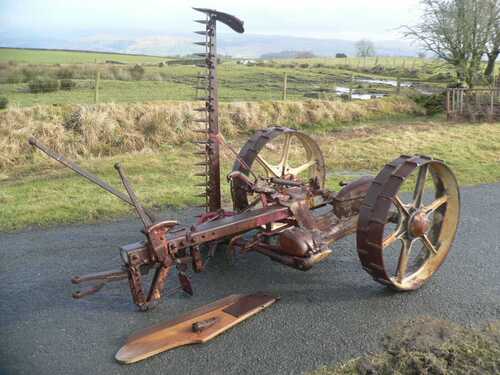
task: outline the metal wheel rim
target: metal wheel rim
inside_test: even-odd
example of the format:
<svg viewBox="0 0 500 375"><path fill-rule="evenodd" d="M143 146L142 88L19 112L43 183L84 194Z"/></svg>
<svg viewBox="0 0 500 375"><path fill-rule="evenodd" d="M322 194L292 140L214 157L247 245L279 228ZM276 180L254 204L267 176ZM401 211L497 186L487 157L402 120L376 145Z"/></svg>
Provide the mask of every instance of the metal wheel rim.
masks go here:
<svg viewBox="0 0 500 375"><path fill-rule="evenodd" d="M385 173L386 181L382 185L374 188L378 192L365 200L366 206L362 209L358 229L358 253L365 269L379 282L401 291L414 290L423 285L437 271L448 255L455 237L459 222L460 210L460 195L456 178L450 169L442 162L419 157L401 161L388 179L386 167L378 176L380 183ZM384 259L384 251L398 240L402 244L395 273L388 272ZM408 273L408 262L413 246L420 241L428 253L426 258L418 268ZM399 190L404 181L412 175L417 175L411 203L405 205L399 197ZM427 173L431 174L435 193L433 201L425 206L422 201ZM390 235L383 235L390 214L389 210L392 204L396 207L399 215L396 229ZM424 224L428 220L428 230L420 229L420 224ZM376 203L368 210L370 204L369 200ZM420 220L423 215L428 219Z"/></svg>
<svg viewBox="0 0 500 375"><path fill-rule="evenodd" d="M294 177L303 176L308 172L308 178L316 178L321 188L325 187L324 186L326 174L325 167L324 158L318 144L309 136L294 129L279 127L274 127L260 131L243 146L233 167L233 171L240 171L249 176L249 171L238 161L241 160L251 168L257 162L267 174L267 177L274 177L285 178L292 174ZM282 136L285 137L283 150L278 164L273 164L265 160L260 153L266 146L270 142ZM240 211L249 207L249 202L243 185L236 180L231 187L233 199L233 203L236 210ZM297 167L293 167L289 165L290 153L290 145L294 137L298 140L305 151L307 159L305 163Z"/></svg>

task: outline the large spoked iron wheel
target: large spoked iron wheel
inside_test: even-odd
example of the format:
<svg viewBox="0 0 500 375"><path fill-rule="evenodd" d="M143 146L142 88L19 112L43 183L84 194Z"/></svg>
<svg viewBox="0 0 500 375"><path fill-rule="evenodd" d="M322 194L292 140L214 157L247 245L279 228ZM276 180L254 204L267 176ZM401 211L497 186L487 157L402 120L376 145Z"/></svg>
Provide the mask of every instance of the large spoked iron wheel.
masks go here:
<svg viewBox="0 0 500 375"><path fill-rule="evenodd" d="M357 240L358 254L364 269L377 281L400 291L415 290L427 282L443 263L448 254L454 240L459 222L460 210L460 199L459 188L454 174L443 162L422 156L409 157L402 156L386 166L375 179L365 199L361 209L358 223Z"/></svg>
<svg viewBox="0 0 500 375"><path fill-rule="evenodd" d="M315 179L322 189L325 181L325 165L322 153L317 143L309 136L296 130L282 127L273 127L268 129L261 130L248 140L241 150L238 157L233 166L233 171L238 171L248 176L250 175L248 168L252 170L255 175L266 178L276 177L290 180L306 182L311 179ZM235 211L242 211L248 208L252 201L245 183L236 179L232 182L231 189Z"/></svg>

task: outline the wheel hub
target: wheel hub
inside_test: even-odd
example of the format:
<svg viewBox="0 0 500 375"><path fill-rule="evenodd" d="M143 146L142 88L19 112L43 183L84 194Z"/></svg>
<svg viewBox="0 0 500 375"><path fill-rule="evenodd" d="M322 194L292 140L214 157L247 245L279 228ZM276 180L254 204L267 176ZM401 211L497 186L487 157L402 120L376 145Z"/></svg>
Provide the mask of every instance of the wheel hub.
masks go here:
<svg viewBox="0 0 500 375"><path fill-rule="evenodd" d="M419 210L414 213L410 218L408 224L408 231L411 237L414 238L422 237L426 233L427 233L430 228L430 221L427 216L424 212Z"/></svg>

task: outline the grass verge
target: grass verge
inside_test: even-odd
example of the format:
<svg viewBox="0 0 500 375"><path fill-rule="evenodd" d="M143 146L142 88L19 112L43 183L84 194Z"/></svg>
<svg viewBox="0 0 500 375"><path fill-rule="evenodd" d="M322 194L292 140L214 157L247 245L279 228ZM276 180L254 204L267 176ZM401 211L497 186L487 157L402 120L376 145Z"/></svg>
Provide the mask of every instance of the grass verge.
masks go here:
<svg viewBox="0 0 500 375"><path fill-rule="evenodd" d="M416 121L404 124L383 121L348 127L328 129L325 125L304 127L319 143L325 155L327 166L327 187L335 191L340 180L353 180L364 174L375 174L389 161L402 154L426 154L446 161L452 168L462 186L500 181L500 124L450 124L438 122ZM17 230L29 226L44 226L64 223L91 222L130 214L130 208L111 195L84 181L70 171L36 153L31 162L16 165L0 171L0 230L5 231ZM98 157L80 161L83 166L119 188L120 183L112 164L120 160L146 207L162 207L168 205L180 207L202 203L194 195L200 192L194 186L197 181L193 176L196 159L193 155L194 146L188 143L160 146L155 150L147 149L140 152ZM229 173L234 157L228 151L223 150L223 175ZM237 149L246 140L247 136L228 138ZM230 206L227 184L223 184L225 191L225 204Z"/></svg>
<svg viewBox="0 0 500 375"><path fill-rule="evenodd" d="M34 157L33 151L27 143L28 136L33 135L56 150L72 157L102 157L134 152L157 151L164 144L181 144L198 138L195 130L202 127L193 120L203 117L192 109L201 107L200 102L163 102L144 104L113 104L69 106L60 107L42 106L20 109L11 109L0 113L0 173L7 168L31 162ZM230 137L246 136L255 130L278 124L308 129L335 128L355 122L422 114L422 109L408 98L396 97L363 102L312 101L292 102L239 102L222 104L220 108L220 124L225 136Z"/></svg>
<svg viewBox="0 0 500 375"><path fill-rule="evenodd" d="M384 374L496 374L500 372L500 321L491 322L481 329L471 329L446 321L423 317L412 321L400 324L387 335L383 341L384 352L363 356L333 368L323 367L309 375Z"/></svg>

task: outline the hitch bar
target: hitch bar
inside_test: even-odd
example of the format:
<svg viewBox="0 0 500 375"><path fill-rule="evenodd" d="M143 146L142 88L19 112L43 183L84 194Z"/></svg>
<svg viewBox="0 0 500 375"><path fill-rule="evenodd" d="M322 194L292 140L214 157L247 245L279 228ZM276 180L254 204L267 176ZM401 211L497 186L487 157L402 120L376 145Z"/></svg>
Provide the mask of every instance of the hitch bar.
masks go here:
<svg viewBox="0 0 500 375"><path fill-rule="evenodd" d="M73 298L80 299L97 292L106 284L113 281L118 281L128 279L129 276L128 271L122 270L115 270L109 271L101 272L90 274L83 276L76 276L71 279L72 284L79 284L94 281L97 283L95 285L83 291L77 291L72 294Z"/></svg>

